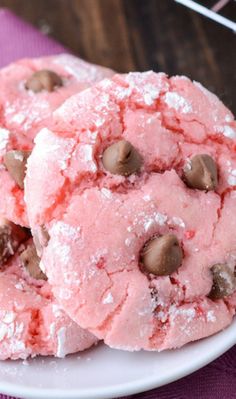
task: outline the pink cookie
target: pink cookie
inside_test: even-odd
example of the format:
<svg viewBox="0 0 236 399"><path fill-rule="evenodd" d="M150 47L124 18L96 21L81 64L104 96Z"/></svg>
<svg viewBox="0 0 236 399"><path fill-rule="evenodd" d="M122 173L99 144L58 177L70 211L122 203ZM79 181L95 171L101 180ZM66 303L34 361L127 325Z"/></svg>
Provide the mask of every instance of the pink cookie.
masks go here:
<svg viewBox="0 0 236 399"><path fill-rule="evenodd" d="M0 205L1 213L5 215L8 219L18 224L24 225L28 224L25 208L22 186L19 182L19 173L20 163L25 163L25 159L19 159L19 153L17 160L13 160L18 163L13 165L18 172L11 171L7 166L4 157L6 153L12 150L31 150L33 145L34 138L39 129L45 126L49 126L52 112L66 99L70 96L89 87L100 80L105 77L112 76L113 72L108 69L87 63L71 55L63 54L54 56L35 59L24 59L10 65L0 71L0 161L1 165L0 174ZM34 72L45 70L55 71L56 76L45 72L33 76ZM24 166L20 177L20 181L23 178ZM12 154L11 156L10 165L12 170Z"/></svg>
<svg viewBox="0 0 236 399"><path fill-rule="evenodd" d="M54 293L64 310L81 326L88 329L112 347L129 350L160 350L174 348L215 333L230 324L234 315L236 302L234 269L236 262L236 222L234 216L236 204L236 124L231 113L216 97L198 84L184 77L168 77L164 74L149 72L115 76L112 80L106 79L92 88L70 98L54 113L54 126L38 133L35 147L29 159L25 188L29 219L37 240L41 240L43 256L41 265L48 277ZM41 239L42 226L49 232L49 241Z"/></svg>
<svg viewBox="0 0 236 399"><path fill-rule="evenodd" d="M53 355L59 357L63 357L67 354L83 350L89 347L95 343L96 339L93 335L79 327L70 319L58 305L52 293L48 282L30 277L28 273L24 268L20 254L33 243L29 241L28 243L21 246L17 254L1 269L0 278L0 360L11 359L25 359L30 356L33 357L37 355Z"/></svg>

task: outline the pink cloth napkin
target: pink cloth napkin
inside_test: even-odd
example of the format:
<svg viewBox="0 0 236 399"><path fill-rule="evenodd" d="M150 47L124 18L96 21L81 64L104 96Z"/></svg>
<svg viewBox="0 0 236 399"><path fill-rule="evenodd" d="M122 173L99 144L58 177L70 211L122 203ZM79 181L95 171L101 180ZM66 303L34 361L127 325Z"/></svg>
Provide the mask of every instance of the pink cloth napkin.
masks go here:
<svg viewBox="0 0 236 399"><path fill-rule="evenodd" d="M142 394L130 396L133 399L227 399L232 399L236 398L236 346L218 359L202 369L176 382L154 390ZM1 67L19 58L26 57L33 57L45 55L56 54L67 51L64 47L53 40L45 36L30 25L24 22L7 10L3 8L0 12L0 67ZM12 399L11 397L0 394L0 399Z"/></svg>

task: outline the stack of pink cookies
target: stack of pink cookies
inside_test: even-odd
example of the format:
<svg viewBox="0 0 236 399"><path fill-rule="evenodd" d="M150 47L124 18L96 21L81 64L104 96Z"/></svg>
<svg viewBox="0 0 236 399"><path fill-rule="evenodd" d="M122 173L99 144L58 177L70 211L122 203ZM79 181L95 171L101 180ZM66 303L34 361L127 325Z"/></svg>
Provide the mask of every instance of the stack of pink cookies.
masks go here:
<svg viewBox="0 0 236 399"><path fill-rule="evenodd" d="M232 114L217 98L198 83L182 76L169 78L165 74L150 72L119 75L109 70L88 64L70 55L61 55L53 57L20 61L0 71L0 180L0 218L0 358L25 358L36 354L62 356L87 348L102 339L109 347L131 351L143 349L157 351L176 348L220 331L231 323L236 309L236 219L233 212L236 207L236 123Z"/></svg>
<svg viewBox="0 0 236 399"><path fill-rule="evenodd" d="M0 359L10 358L15 359L38 355L51 355L62 357L69 353L85 349L97 342L97 338L92 334L82 329L65 313L54 295L46 275L39 268L39 260L29 227L24 196L24 180L26 168L26 162L34 145L35 136L40 129L51 126L53 112L71 95L86 89L105 77L110 77L114 74L108 69L89 64L73 56L64 55L34 59L25 59L10 65L0 71L0 216Z"/></svg>

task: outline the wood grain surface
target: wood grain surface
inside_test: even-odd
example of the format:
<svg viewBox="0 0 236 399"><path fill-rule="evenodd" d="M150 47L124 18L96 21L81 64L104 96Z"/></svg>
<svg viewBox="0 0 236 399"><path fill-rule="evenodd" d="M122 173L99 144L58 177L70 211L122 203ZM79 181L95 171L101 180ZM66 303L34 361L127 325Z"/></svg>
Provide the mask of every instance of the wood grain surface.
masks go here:
<svg viewBox="0 0 236 399"><path fill-rule="evenodd" d="M156 71L164 71L170 74L183 74L201 82L217 94L236 114L236 35L229 30L187 9L171 0L0 0L0 6L9 7L17 14L41 29L45 34L49 34L86 60L113 68L121 72L152 69ZM232 19L236 20L236 2L232 1L224 10L224 14ZM212 1L201 1L210 5Z"/></svg>

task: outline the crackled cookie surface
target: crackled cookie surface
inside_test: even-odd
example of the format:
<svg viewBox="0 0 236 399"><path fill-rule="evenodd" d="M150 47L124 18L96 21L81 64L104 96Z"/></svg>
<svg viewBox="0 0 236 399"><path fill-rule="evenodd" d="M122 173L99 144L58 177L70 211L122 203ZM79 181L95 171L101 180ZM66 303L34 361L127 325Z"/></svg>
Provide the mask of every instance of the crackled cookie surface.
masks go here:
<svg viewBox="0 0 236 399"><path fill-rule="evenodd" d="M234 215L236 204L236 124L230 111L212 94L200 85L184 77L174 77L149 72L115 76L112 80L105 80L88 90L70 98L55 112L53 128L43 129L36 138L36 145L29 159L26 181L26 198L30 223L33 228L39 251L43 253L41 267L48 277L56 297L67 313L81 326L88 329L112 347L129 350L160 350L179 347L188 342L213 334L229 325L235 312L236 221Z"/></svg>
<svg viewBox="0 0 236 399"><path fill-rule="evenodd" d="M23 181L26 161L33 144L33 140L36 134L45 124L49 126L52 112L66 99L71 95L87 88L105 77L113 75L111 70L87 63L71 55L63 54L60 55L35 59L24 59L9 65L0 71L0 162L1 166L0 173L1 184L0 189L0 205L1 213L5 214L8 219L23 225L28 225L25 209L23 195Z"/></svg>
<svg viewBox="0 0 236 399"><path fill-rule="evenodd" d="M53 355L59 357L63 357L68 354L83 350L91 346L96 342L96 338L91 334L81 328L68 317L58 304L52 293L51 288L46 280L46 276L40 271L38 264L39 260L37 256L31 239L25 243L20 245L16 254L6 261L1 263L0 278L0 360L11 359L25 359L30 356L43 355ZM1 226L1 237L3 228Z"/></svg>

